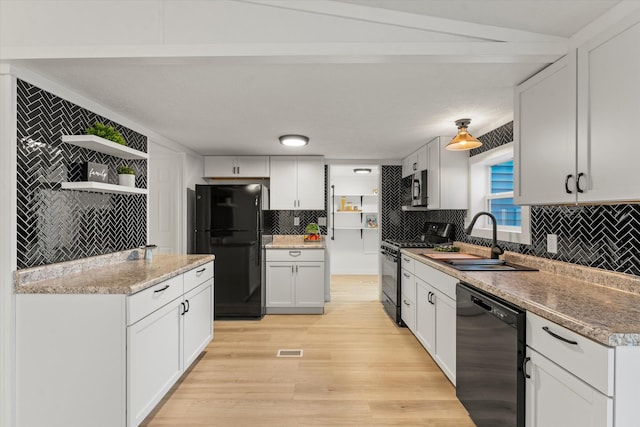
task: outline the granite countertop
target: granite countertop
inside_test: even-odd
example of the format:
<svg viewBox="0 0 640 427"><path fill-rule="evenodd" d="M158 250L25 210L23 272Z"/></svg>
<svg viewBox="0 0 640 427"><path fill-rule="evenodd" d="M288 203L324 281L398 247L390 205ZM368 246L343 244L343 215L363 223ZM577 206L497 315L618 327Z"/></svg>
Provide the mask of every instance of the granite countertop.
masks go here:
<svg viewBox="0 0 640 427"><path fill-rule="evenodd" d="M154 255L153 260L145 261L135 249L111 254L20 270L15 273L15 289L17 294L122 294L129 295L143 290L156 284L214 260L214 255Z"/></svg>
<svg viewBox="0 0 640 427"><path fill-rule="evenodd" d="M592 268L509 252L505 253L504 257L507 261L539 269L541 271L511 271L505 272L459 271L441 262L426 257L420 254L434 251L422 249L403 249L402 252L418 261L435 268L464 282L483 290L524 309L563 326L590 339L609 346L640 345L640 277ZM489 257L489 252L475 250L468 244L462 251Z"/></svg>
<svg viewBox="0 0 640 427"><path fill-rule="evenodd" d="M265 244L265 249L325 249L326 246L325 241L326 236L322 236L322 241L304 241L304 235L273 235L273 238L271 242Z"/></svg>

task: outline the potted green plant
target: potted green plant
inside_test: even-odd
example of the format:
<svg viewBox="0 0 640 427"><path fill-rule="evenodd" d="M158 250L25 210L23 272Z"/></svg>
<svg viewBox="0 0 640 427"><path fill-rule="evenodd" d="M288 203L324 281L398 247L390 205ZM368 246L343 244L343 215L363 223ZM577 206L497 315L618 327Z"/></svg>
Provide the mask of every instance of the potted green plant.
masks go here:
<svg viewBox="0 0 640 427"><path fill-rule="evenodd" d="M134 170L130 167L125 165L122 165L117 168L118 174L118 181L119 185L131 187L135 187L135 174Z"/></svg>
<svg viewBox="0 0 640 427"><path fill-rule="evenodd" d="M125 140L121 133L111 126L107 126L97 121L94 125L85 129L85 133L88 135L95 135L105 139L125 146L127 145Z"/></svg>

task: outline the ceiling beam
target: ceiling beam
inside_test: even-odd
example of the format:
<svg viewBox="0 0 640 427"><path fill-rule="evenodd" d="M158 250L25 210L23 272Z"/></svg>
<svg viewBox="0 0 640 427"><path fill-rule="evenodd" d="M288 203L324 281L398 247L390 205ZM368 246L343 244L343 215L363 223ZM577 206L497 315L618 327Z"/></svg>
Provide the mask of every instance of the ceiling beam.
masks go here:
<svg viewBox="0 0 640 427"><path fill-rule="evenodd" d="M119 46L33 46L3 47L3 59L8 61L38 59L118 58L177 58L242 59L266 63L371 63L394 62L463 63L551 63L567 53L567 43L507 43L485 42L458 43L438 42L416 43L359 43L235 43L192 45L141 45Z"/></svg>
<svg viewBox="0 0 640 427"><path fill-rule="evenodd" d="M566 42L567 38L500 27L410 13L367 6L356 5L328 0L232 0L239 2L306 12L367 22L459 36L475 38L482 40L498 42Z"/></svg>

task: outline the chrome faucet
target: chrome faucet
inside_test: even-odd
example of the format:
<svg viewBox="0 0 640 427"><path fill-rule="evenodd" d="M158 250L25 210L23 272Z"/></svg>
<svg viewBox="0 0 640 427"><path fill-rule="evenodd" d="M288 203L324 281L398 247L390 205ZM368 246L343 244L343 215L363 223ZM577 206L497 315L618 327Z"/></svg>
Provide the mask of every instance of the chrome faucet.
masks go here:
<svg viewBox="0 0 640 427"><path fill-rule="evenodd" d="M498 259L500 255L504 253L503 249L497 245L497 221L494 215L488 212L481 211L476 214L472 219L470 223L464 230L466 234L471 234L471 232L475 223L480 216L485 215L490 217L492 222L492 236L491 255L491 259Z"/></svg>

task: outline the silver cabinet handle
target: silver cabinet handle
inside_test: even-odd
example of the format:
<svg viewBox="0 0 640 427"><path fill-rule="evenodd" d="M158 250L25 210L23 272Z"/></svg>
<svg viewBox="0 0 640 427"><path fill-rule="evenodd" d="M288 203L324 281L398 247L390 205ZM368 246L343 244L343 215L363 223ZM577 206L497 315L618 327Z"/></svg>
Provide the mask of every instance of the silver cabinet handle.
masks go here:
<svg viewBox="0 0 640 427"><path fill-rule="evenodd" d="M408 258L402 258L404 262L410 262L412 261Z"/></svg>
<svg viewBox="0 0 640 427"><path fill-rule="evenodd" d="M293 257L297 257L301 256L301 251L297 250L299 251L289 251L289 255Z"/></svg>
<svg viewBox="0 0 640 427"><path fill-rule="evenodd" d="M205 269L207 268L203 268L201 269L196 271L197 274L199 274L207 270Z"/></svg>
<svg viewBox="0 0 640 427"><path fill-rule="evenodd" d="M163 287L164 288L157 289L152 292L156 293L162 292L170 287L169 286L168 284Z"/></svg>
<svg viewBox="0 0 640 427"><path fill-rule="evenodd" d="M408 278L410 278L410 275L406 273L403 273L404 276Z"/></svg>
<svg viewBox="0 0 640 427"><path fill-rule="evenodd" d="M406 306L410 306L410 302L409 304L406 299L404 300L403 301Z"/></svg>
<svg viewBox="0 0 640 427"><path fill-rule="evenodd" d="M298 265L296 265L295 268L295 272L298 273Z"/></svg>

